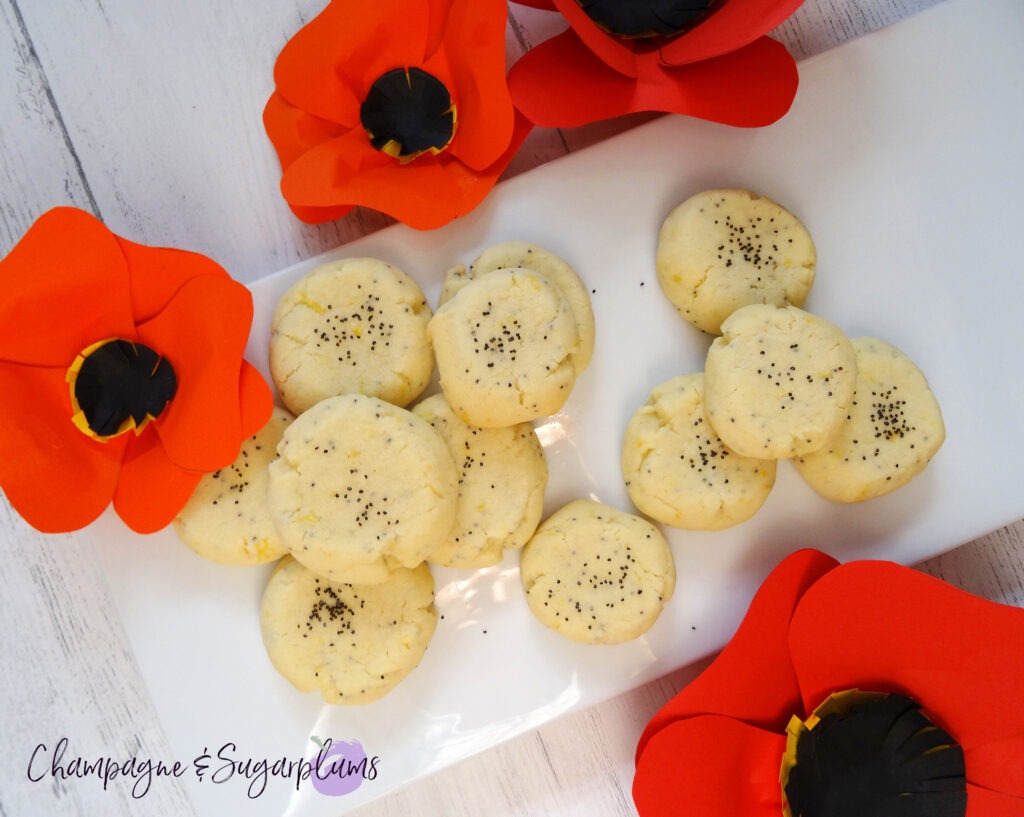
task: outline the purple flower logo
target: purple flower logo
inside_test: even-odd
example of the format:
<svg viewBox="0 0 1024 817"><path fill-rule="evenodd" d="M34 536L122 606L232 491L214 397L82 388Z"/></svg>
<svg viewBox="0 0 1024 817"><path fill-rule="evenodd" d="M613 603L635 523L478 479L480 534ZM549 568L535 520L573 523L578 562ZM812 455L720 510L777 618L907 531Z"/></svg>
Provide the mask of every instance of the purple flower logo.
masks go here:
<svg viewBox="0 0 1024 817"><path fill-rule="evenodd" d="M333 741L330 737L323 741L314 735L311 739L320 749L311 760L310 779L314 788L320 793L329 796L341 796L353 792L363 783L364 779L373 779L376 775L377 756L369 760L365 751L358 741Z"/></svg>

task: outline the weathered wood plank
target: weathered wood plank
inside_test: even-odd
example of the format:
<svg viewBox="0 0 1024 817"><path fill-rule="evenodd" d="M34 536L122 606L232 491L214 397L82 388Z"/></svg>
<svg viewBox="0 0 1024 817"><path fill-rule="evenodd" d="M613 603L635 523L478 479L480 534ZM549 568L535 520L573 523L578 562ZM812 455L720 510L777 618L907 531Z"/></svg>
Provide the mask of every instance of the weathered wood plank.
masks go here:
<svg viewBox="0 0 1024 817"><path fill-rule="evenodd" d="M121 764L131 758L171 761L170 751L130 650L104 575L91 547L75 535L42 535L29 528L0 497L0 586L4 586L3 603L4 634L0 638L0 701L0 728L5 736L0 767L0 815L46 814L56 817L96 814L139 814L140 803L131 796L131 786L121 781L104 790L101 778L65 781L52 773L54 759L66 770L77 756L92 762L107 757ZM162 777L145 794L145 814L187 817L192 807L179 780ZM60 739L68 738L67 750L62 757L54 753ZM35 761L31 763L35 749L42 744Z"/></svg>
<svg viewBox="0 0 1024 817"><path fill-rule="evenodd" d="M877 3L870 0L808 0L788 19L773 32L772 36L784 43L797 60L825 51L842 43L880 29L937 4L940 0L883 0Z"/></svg>
<svg viewBox="0 0 1024 817"><path fill-rule="evenodd" d="M78 157L50 92L45 74L19 8L12 0L0 0L0 156L4 157L0 165L0 253L5 254L37 217L52 205L72 204L95 212L95 203L87 186Z"/></svg>

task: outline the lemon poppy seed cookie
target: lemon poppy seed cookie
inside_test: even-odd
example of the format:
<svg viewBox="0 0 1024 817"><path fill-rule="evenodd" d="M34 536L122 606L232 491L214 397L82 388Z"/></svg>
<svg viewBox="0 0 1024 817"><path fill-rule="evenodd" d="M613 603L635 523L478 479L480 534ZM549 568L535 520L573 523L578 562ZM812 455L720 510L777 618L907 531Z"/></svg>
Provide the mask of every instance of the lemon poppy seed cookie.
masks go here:
<svg viewBox="0 0 1024 817"><path fill-rule="evenodd" d="M437 362L441 388L457 416L470 425L481 427L500 427L526 422L558 411L569 397L577 375L572 359L579 345L579 333L571 308L559 289L545 277L524 269L498 270L467 283L456 295L437 310L428 327Z"/></svg>
<svg viewBox="0 0 1024 817"><path fill-rule="evenodd" d="M364 586L336 583L319 576L288 556L284 558L271 576L261 599L260 626L265 649L275 669L301 692L319 691L328 704L367 704L386 695L419 664L436 629L437 613L434 607L434 581L427 566L395 570L383 584Z"/></svg>
<svg viewBox="0 0 1024 817"><path fill-rule="evenodd" d="M406 410L365 395L345 395L326 399L299 416L287 429L278 448L278 458L270 465L269 504L278 529L291 555L315 572L332 580L358 584L384 581L393 568L418 566L450 529L456 516L457 470L444 439L427 423Z"/></svg>
<svg viewBox="0 0 1024 817"><path fill-rule="evenodd" d="M657 386L646 403L635 412L627 425L622 444L621 465L629 496L640 511L655 520L674 527L693 530L720 530L747 520L763 505L775 482L776 461L750 458L737 454L724 444L705 418L703 374L679 375Z"/></svg>
<svg viewBox="0 0 1024 817"><path fill-rule="evenodd" d="M739 454L760 459L792 458L820 449L843 421L854 390L856 378L856 356L849 340L836 325L794 306L750 305L737 310L722 325L723 335L712 342L705 361L705 408L709 422L724 443Z"/></svg>
<svg viewBox="0 0 1024 817"><path fill-rule="evenodd" d="M531 270L546 277L559 288L567 300L576 320L580 339L579 346L573 356L573 363L577 373L583 372L592 358L595 340L595 322L589 293L576 271L564 260L554 253L538 245L523 241L507 241L489 247L467 267L460 265L453 268L446 274L438 304L442 305L468 282L495 270L519 268Z"/></svg>
<svg viewBox="0 0 1024 817"><path fill-rule="evenodd" d="M684 318L702 330L712 334L720 334L722 321L738 308L753 303L802 306L813 283L816 266L816 250L810 234L797 217L770 199L742 189L707 190L686 200L671 212L661 227L656 255L656 270L663 292Z"/></svg>
<svg viewBox="0 0 1024 817"><path fill-rule="evenodd" d="M645 519L591 500L574 500L545 519L522 552L521 577L529 608L541 622L571 640L588 644L618 644L638 637L651 628L675 589L675 568L669 545L659 530Z"/></svg>
<svg viewBox="0 0 1024 817"><path fill-rule="evenodd" d="M287 553L267 506L268 466L276 456L276 447L293 416L285 410L275 407L270 419L260 431L243 442L238 456L231 466L203 476L189 500L174 520L173 525L178 536L186 545L202 557L224 565L252 565L273 561Z"/></svg>
<svg viewBox="0 0 1024 817"><path fill-rule="evenodd" d="M297 415L326 397L351 392L368 394L400 406L408 405L428 386L433 370L433 358L425 330L432 314L418 284L402 270L383 261L370 258L350 258L319 266L295 283L280 300L273 317L270 350L271 374L285 404Z"/></svg>
<svg viewBox="0 0 1024 817"><path fill-rule="evenodd" d="M886 494L907 483L923 470L944 442L945 429L939 405L922 372L903 352L883 340L865 337L852 340L857 356L857 377L855 393L843 423L822 449L794 460L797 471L817 492L833 501L855 502Z"/></svg>
<svg viewBox="0 0 1024 817"><path fill-rule="evenodd" d="M443 395L432 395L412 408L413 413L430 423L444 438L460 471L458 483L458 501L455 523L447 536L441 538L427 558L430 562L448 567L476 569L496 564L502 560L504 551L521 548L534 532L541 518L548 473L543 450L531 424L523 423L508 427L486 429L469 426L454 414Z"/></svg>

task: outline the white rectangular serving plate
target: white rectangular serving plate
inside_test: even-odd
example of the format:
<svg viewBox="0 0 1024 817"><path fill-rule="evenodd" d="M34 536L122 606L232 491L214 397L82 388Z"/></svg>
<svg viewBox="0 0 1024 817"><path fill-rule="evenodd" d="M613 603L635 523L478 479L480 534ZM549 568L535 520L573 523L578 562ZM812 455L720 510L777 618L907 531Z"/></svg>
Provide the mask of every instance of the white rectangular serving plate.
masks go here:
<svg viewBox="0 0 1024 817"><path fill-rule="evenodd" d="M537 424L551 470L546 512L575 497L590 497L631 510L618 468L620 436L629 417L656 384L676 374L701 370L710 338L684 323L661 294L653 266L658 228L671 207L704 188L743 186L772 197L803 218L818 245L818 277L806 308L838 324L848 335L877 335L905 350L927 375L944 411L948 440L922 477L890 496L847 507L820 499L782 462L776 486L763 509L749 522L717 534L667 530L676 558L679 586L653 630L633 643L612 647L581 647L542 627L525 608L514 554L497 567L477 572L435 569L440 625L422 663L392 694L367 707L325 707L316 694L300 695L270 667L259 637L258 604L269 569L226 568L201 561L167 531L145 539L130 534L109 513L89 529L176 760L188 763L205 752L215 756L206 777L183 777L199 814L332 816L565 713L621 693L718 649L729 638L760 581L787 552L808 545L845 560L880 557L913 564L1024 516L1024 430L1021 425L1024 275L1019 249L1024 223L1024 82L1024 6L1017 0L951 0L911 19L801 63L801 85L792 112L771 128L743 130L669 116L504 183L474 213L443 229L423 234L398 225L254 284L255 319L248 357L265 371L270 319L277 298L295 279L330 257L370 255L395 263L416 278L433 304L445 270L498 241L524 238L567 258L591 289L597 328L596 355L561 413ZM270 776L263 789L215 755L241 760L310 757L315 751L310 736L358 742L378 760L376 777L342 798L321 795L306 783Z"/></svg>

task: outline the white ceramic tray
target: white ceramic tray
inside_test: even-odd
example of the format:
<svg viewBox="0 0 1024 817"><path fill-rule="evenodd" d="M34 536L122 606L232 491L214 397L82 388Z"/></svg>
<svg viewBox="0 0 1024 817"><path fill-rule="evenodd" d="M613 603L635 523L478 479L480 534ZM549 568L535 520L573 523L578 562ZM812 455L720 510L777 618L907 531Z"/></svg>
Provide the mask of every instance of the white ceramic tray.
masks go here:
<svg viewBox="0 0 1024 817"><path fill-rule="evenodd" d="M675 596L651 632L634 643L605 649L573 645L535 622L522 601L516 557L483 572L435 570L442 621L421 666L392 695L363 708L328 707L295 691L273 671L261 646L256 609L268 569L230 569L202 562L167 532L143 539L129 535L109 514L91 528L137 659L178 761L223 748L235 760L309 757L315 750L309 736L357 741L378 760L376 777L343 797L323 796L306 783L272 777L257 797L241 772L218 782L211 775L225 763L215 758L205 778L183 777L200 814L331 816L564 713L624 691L719 648L733 631L758 583L787 552L802 546L818 546L843 560L879 556L910 564L1024 516L1024 432L1021 428L1024 276L1019 250L1022 227L1024 77L1024 7L1016 0L953 0L895 26L801 63L801 85L793 111L771 128L747 131L668 117L502 184L476 213L431 234L395 226L330 255L374 255L396 263L419 280L433 303L444 270L497 241L518 237L544 245L571 261L591 287L598 332L596 355L562 413L537 424L552 470L547 512L573 497L588 496L629 509L618 468L618 446L627 418L658 381L701 368L709 339L682 322L663 298L652 267L658 226L672 206L705 187L742 186L764 192L800 215L817 241L819 274L807 306L852 334L877 334L904 349L927 374L944 410L949 439L923 477L889 497L850 507L817 498L784 463L774 492L755 519L729 531L707 534L669 531L680 575ZM315 259L255 284L256 315L248 358L264 368L270 313L285 287L323 259Z"/></svg>

